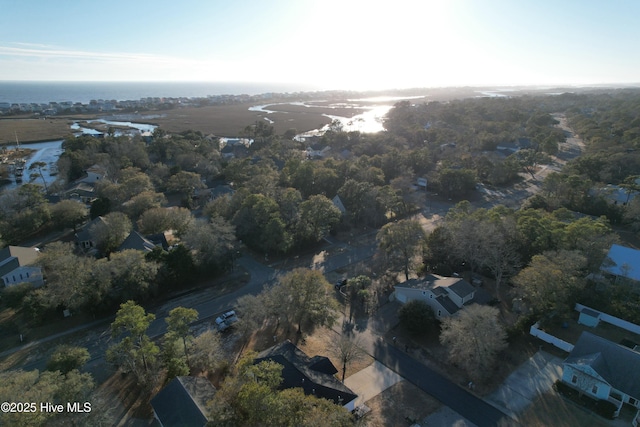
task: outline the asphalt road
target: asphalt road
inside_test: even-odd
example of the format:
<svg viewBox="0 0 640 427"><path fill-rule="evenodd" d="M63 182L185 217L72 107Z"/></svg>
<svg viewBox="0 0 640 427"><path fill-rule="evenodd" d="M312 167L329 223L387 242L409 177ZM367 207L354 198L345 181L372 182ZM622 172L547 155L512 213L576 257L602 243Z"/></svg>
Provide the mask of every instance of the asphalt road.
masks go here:
<svg viewBox="0 0 640 427"><path fill-rule="evenodd" d="M497 426L502 419L509 419L504 413L451 381L405 353L401 349L382 341L377 341L374 346L373 354L376 359L412 383L479 427L490 427Z"/></svg>
<svg viewBox="0 0 640 427"><path fill-rule="evenodd" d="M147 310L155 314L156 318L149 327L147 334L154 339L160 338L167 331L166 318L171 309L180 306L197 309L199 316L199 321L206 321L234 308L238 298L244 295L261 293L264 286L275 282L278 275L287 271L272 268L257 261L249 255L244 255L237 260L237 266L243 268L250 276L249 282L239 289L228 294L216 297L207 289L188 294L174 299L154 309ZM29 354L26 361L20 368L24 370L45 369L47 360L49 355L41 350L41 345L58 339L68 337L73 334L78 334L73 340L73 344L87 348L91 356L89 362L85 365L85 369L93 374L97 381L111 375L104 359L104 354L111 343L110 330L110 323L114 320L114 315L109 318L103 319L65 331L37 341L29 342L22 346L7 350L0 353L1 359L20 350L29 349ZM326 260L320 265L326 273L353 263L372 257L375 252L375 244L364 247L355 247Z"/></svg>
<svg viewBox="0 0 640 427"><path fill-rule="evenodd" d="M395 347L380 340L370 339L371 352L375 358L420 388L480 427L489 426L496 426L505 414L421 363ZM245 286L233 292L219 297L207 296L207 290L197 292L172 300L152 311L157 317L147 332L153 338L160 338L166 331L166 317L172 307L183 306L197 309L201 321L210 319L229 309L233 308L238 298L247 294L258 294L266 284L275 282L279 274L284 272L263 264L246 255L238 259L237 264L250 274L250 280ZM78 344L88 348L92 357L85 369L93 373L97 381L105 379L112 373L104 361L104 354L110 342L109 318L101 323L87 325L86 333ZM347 247L345 251L326 260L319 265L326 273L369 258L375 254L375 245L360 247ZM46 357L42 354L28 361L22 368L26 370L45 368ZM48 339L28 344L34 348ZM80 328L66 333L77 332ZM57 338L66 334L58 334Z"/></svg>

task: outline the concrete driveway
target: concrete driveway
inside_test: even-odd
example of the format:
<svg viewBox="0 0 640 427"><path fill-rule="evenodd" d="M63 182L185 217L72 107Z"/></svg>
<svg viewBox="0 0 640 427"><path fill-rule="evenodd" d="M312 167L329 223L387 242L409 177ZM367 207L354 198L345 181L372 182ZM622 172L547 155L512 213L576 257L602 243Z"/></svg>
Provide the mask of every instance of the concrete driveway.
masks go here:
<svg viewBox="0 0 640 427"><path fill-rule="evenodd" d="M562 359L543 351L538 351L536 354L510 374L500 387L486 398L488 402L503 410L513 418L517 418L517 414L525 410L538 396L543 394L551 389L554 382L562 376Z"/></svg>
<svg viewBox="0 0 640 427"><path fill-rule="evenodd" d="M403 379L402 377L378 361L374 361L374 363L366 368L345 379L344 384L359 395L355 403L356 406L362 404Z"/></svg>

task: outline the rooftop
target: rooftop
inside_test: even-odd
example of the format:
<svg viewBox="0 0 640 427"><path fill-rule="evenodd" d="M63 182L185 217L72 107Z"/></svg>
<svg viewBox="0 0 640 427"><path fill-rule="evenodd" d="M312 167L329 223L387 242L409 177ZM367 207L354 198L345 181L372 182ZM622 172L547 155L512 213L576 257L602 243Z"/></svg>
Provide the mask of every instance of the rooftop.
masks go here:
<svg viewBox="0 0 640 427"><path fill-rule="evenodd" d="M151 400L151 404L157 417L161 421L163 426L200 427L206 426L208 422L207 415L208 411L206 407L208 402L213 399L216 390L209 380L203 377L194 377L183 376L175 378Z"/></svg>
<svg viewBox="0 0 640 427"><path fill-rule="evenodd" d="M445 277L433 274L429 274L422 279L410 279L395 286L401 287L425 290L430 290L437 294L441 293L438 288L447 288L460 297L463 298L471 294L477 290L474 287L463 279L456 277Z"/></svg>
<svg viewBox="0 0 640 427"><path fill-rule="evenodd" d="M301 387L305 394L311 394L331 400L335 403L343 406L355 399L357 395L334 376L337 370L328 358L320 356L310 358L301 350L290 341L287 340L260 353L253 363L259 363L265 360L271 360L283 366L282 374L283 380L280 389Z"/></svg>
<svg viewBox="0 0 640 427"><path fill-rule="evenodd" d="M569 364L587 365L592 368L613 387L635 398L640 398L640 353L585 331L581 335L565 362Z"/></svg>
<svg viewBox="0 0 640 427"><path fill-rule="evenodd" d="M625 277L636 281L640 281L640 250L635 249L615 244L613 244L610 249L601 267L602 271L618 276Z"/></svg>

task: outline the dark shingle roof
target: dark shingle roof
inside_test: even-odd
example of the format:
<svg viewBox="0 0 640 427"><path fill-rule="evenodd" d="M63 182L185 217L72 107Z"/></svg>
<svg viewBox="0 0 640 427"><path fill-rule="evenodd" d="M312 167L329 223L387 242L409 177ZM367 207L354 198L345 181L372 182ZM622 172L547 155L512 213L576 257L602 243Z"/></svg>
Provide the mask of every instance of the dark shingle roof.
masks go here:
<svg viewBox="0 0 640 427"><path fill-rule="evenodd" d="M98 216L84 226L76 235L76 240L79 242L90 241L93 239L92 232L92 228L97 225L105 222L103 217Z"/></svg>
<svg viewBox="0 0 640 427"><path fill-rule="evenodd" d="M470 284L463 279L458 278L457 280L447 286L455 293L455 294L462 298L463 298L475 292L475 288Z"/></svg>
<svg viewBox="0 0 640 427"><path fill-rule="evenodd" d="M0 277L2 277L20 267L19 259L15 258L11 258L2 262L2 264L0 264Z"/></svg>
<svg viewBox="0 0 640 427"><path fill-rule="evenodd" d="M151 404L158 418L164 427L203 427L208 423L206 405L214 397L216 390L214 386L206 378L200 377L176 377L151 400Z"/></svg>
<svg viewBox="0 0 640 427"><path fill-rule="evenodd" d="M155 233L157 234L147 235L145 238L156 246L160 246L163 250L168 250L169 246L165 233Z"/></svg>
<svg viewBox="0 0 640 427"><path fill-rule="evenodd" d="M128 249L132 249L146 252L150 252L154 250L155 245L150 241L144 237L137 231L132 231L118 248L118 251L123 251Z"/></svg>
<svg viewBox="0 0 640 427"><path fill-rule="evenodd" d="M260 353L254 361L256 364L266 360L271 360L283 366L282 374L283 380L280 389L294 388L299 387L303 389L305 394L312 394L332 401L343 406L355 399L357 395L333 376L327 373L329 370L338 371L328 359L316 357L310 358L292 343L288 340Z"/></svg>
<svg viewBox="0 0 640 427"><path fill-rule="evenodd" d="M0 276L7 274L21 266L33 264L38 256L38 252L35 248L15 246L9 246L0 250Z"/></svg>
<svg viewBox="0 0 640 427"><path fill-rule="evenodd" d="M321 372L325 373L329 375L335 375L338 371L329 358L322 356L316 355L310 359L309 368L315 371Z"/></svg>
<svg viewBox="0 0 640 427"><path fill-rule="evenodd" d="M449 314L453 314L457 312L459 308L449 297L445 295L441 295L436 298L436 299L440 304Z"/></svg>
<svg viewBox="0 0 640 427"><path fill-rule="evenodd" d="M587 365L594 370L613 387L635 398L640 400L640 353L600 337L584 331L565 361L566 364Z"/></svg>

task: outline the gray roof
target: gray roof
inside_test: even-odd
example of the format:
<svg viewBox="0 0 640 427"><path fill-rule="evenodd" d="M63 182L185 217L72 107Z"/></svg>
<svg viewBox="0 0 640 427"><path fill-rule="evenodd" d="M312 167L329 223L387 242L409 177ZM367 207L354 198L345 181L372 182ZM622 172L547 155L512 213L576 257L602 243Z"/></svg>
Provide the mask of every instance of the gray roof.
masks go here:
<svg viewBox="0 0 640 427"><path fill-rule="evenodd" d="M441 295L436 298L436 299L439 303L449 314L453 314L457 312L459 308L449 297L445 295Z"/></svg>
<svg viewBox="0 0 640 427"><path fill-rule="evenodd" d="M34 263L37 258L39 253L35 248L15 246L9 246L0 250L0 277L7 274L21 266L28 265Z"/></svg>
<svg viewBox="0 0 640 427"><path fill-rule="evenodd" d="M146 252L151 252L155 248L155 244L150 241L143 236L137 231L132 231L118 248L118 251L123 251L129 249L138 250Z"/></svg>
<svg viewBox="0 0 640 427"><path fill-rule="evenodd" d="M474 287L463 279L455 277L447 277L431 274L429 274L421 279L410 279L395 286L401 287L426 290L431 290L436 295L441 294L443 288L447 288L457 295L463 298L471 294L477 290Z"/></svg>
<svg viewBox="0 0 640 427"><path fill-rule="evenodd" d="M92 228L96 225L105 222L103 217L98 216L84 226L76 235L76 240L79 242L90 241L94 238L91 233Z"/></svg>
<svg viewBox="0 0 640 427"><path fill-rule="evenodd" d="M454 292L454 293L462 298L469 296L475 292L475 288L470 284L463 279L459 278L447 278L450 279L455 279L451 281L442 282L442 284L436 282L436 286L446 286Z"/></svg>
<svg viewBox="0 0 640 427"><path fill-rule="evenodd" d="M326 358L317 356L311 359L301 350L287 339L286 341L261 352L254 361L256 364L266 360L271 360L283 366L282 375L283 380L279 389L284 389L301 387L306 395L312 394L332 401L343 406L355 399L357 395L329 372L338 372L334 365Z"/></svg>
<svg viewBox="0 0 640 427"><path fill-rule="evenodd" d="M584 307L581 309L581 313L592 317L597 318L599 317L601 313L599 312L586 307Z"/></svg>
<svg viewBox="0 0 640 427"><path fill-rule="evenodd" d="M332 200L332 203L339 209L342 214L344 214L346 213L346 209L341 199L337 194Z"/></svg>
<svg viewBox="0 0 640 427"><path fill-rule="evenodd" d="M640 400L640 354L624 346L617 344L588 332L584 331L580 337L564 363L589 366L594 370L611 386L635 398Z"/></svg>
<svg viewBox="0 0 640 427"><path fill-rule="evenodd" d="M151 400L151 404L158 418L164 427L202 427L207 425L208 421L206 404L214 397L216 390L209 380L203 377L184 377L176 377Z"/></svg>

